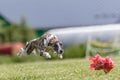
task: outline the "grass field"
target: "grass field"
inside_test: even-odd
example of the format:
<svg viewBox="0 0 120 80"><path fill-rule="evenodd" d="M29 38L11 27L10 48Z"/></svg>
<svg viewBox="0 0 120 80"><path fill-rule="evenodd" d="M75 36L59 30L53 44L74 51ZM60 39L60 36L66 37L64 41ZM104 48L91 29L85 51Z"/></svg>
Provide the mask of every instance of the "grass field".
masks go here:
<svg viewBox="0 0 120 80"><path fill-rule="evenodd" d="M86 59L72 59L56 60L43 60L34 62L18 63L4 64L0 64L0 80L120 80L120 58L118 57L113 57L115 58L111 58L113 59L115 63L115 67L110 73L106 74L101 70L102 71L93 71L89 70L89 66L90 62Z"/></svg>

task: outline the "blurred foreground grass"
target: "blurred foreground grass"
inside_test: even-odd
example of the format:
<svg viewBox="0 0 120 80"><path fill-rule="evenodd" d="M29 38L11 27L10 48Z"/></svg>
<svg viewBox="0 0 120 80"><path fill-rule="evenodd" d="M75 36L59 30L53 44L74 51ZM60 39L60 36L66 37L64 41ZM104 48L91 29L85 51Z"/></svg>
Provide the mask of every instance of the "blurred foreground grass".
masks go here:
<svg viewBox="0 0 120 80"><path fill-rule="evenodd" d="M30 62L39 61L40 60L44 60L46 58L38 56L37 57L33 55L29 55L27 56L19 56L21 57L15 56L0 56L0 64L4 64L17 63Z"/></svg>
<svg viewBox="0 0 120 80"><path fill-rule="evenodd" d="M5 64L18 63L30 62L41 61L48 60L43 56L38 55L40 54L36 54L39 56L35 56L32 52L30 55L26 56L16 56L18 55L11 56L7 55L9 56L3 55L4 56L0 55L0 64ZM58 60L59 59L57 55L57 54L50 53L52 58L49 60Z"/></svg>
<svg viewBox="0 0 120 80"><path fill-rule="evenodd" d="M81 58L75 59L69 59L57 60L59 59L55 60L48 60L42 59L38 61L34 62L30 62L30 61L26 63L22 63L6 64L1 64L0 67L0 80L120 80L120 73L119 73L120 71L119 66L120 68L120 63L119 58L120 60L119 56L117 57L112 57L112 59L113 59L115 63L115 67L110 73L106 74L101 70L99 71L93 71L89 70L90 61L89 63L88 59L79 59Z"/></svg>

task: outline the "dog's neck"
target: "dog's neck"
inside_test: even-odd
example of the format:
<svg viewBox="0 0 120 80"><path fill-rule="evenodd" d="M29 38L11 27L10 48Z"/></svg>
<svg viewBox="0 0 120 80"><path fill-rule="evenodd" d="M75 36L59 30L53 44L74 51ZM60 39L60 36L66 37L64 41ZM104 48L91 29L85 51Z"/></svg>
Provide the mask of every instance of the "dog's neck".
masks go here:
<svg viewBox="0 0 120 80"><path fill-rule="evenodd" d="M53 35L50 36L46 38L46 39L49 44L50 40L55 36Z"/></svg>

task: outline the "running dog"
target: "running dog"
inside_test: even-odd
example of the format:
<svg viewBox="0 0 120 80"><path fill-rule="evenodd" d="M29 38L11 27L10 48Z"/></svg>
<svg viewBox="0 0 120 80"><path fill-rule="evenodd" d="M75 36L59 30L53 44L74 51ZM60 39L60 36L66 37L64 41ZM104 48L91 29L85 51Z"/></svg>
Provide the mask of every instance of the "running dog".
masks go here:
<svg viewBox="0 0 120 80"><path fill-rule="evenodd" d="M37 52L38 54L39 52L40 56L44 56L48 59L52 58L51 57L51 56L48 52L51 50L58 55L58 56L61 60L63 57L63 51L64 53L63 49L62 45L63 47L61 40L60 42L58 38L57 37L57 36L50 34L45 34L39 38L34 39L29 41L30 42L27 42L25 47L20 49L20 50L17 55L19 56L22 55L28 55L32 53L32 52L36 55Z"/></svg>

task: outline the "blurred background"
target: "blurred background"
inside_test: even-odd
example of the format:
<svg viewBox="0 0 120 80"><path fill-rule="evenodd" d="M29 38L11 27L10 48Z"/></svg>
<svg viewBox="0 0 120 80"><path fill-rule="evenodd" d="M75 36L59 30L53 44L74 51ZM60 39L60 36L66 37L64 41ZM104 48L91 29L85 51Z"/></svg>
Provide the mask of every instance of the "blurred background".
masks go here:
<svg viewBox="0 0 120 80"><path fill-rule="evenodd" d="M30 40L39 37L45 33L51 33L57 35L59 39L63 42L65 51L64 56L64 58L84 58L90 55L94 55L98 53L99 53L104 56L105 55L119 55L119 51L120 47L119 45L120 27L119 22L120 24L120 4L119 6L120 1L118 0L91 0L93 1L85 0L61 0L59 1L53 0L11 0L0 0L0 52L1 58L0 63L3 63L4 61L13 62L21 62L30 59L33 61L37 59L31 55L30 57L32 58L23 59L16 57L16 54L21 47L24 47L25 43ZM53 55L53 59L56 59L56 56Z"/></svg>

